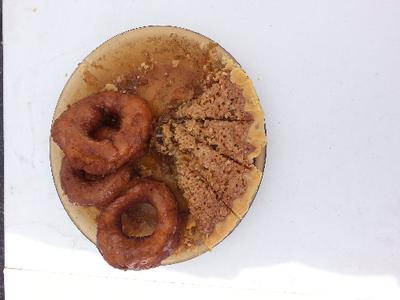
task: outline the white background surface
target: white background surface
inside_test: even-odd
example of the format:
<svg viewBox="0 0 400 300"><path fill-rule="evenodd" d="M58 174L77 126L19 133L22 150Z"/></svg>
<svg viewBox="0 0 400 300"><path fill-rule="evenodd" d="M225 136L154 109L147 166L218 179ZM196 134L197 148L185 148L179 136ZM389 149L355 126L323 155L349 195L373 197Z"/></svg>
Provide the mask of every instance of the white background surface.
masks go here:
<svg viewBox="0 0 400 300"><path fill-rule="evenodd" d="M171 295L194 299L213 295L279 299L400 299L400 1L395 1L186 1L19 1L7 0L3 2L4 28L5 188L5 268L6 299L53 299L128 298ZM49 163L48 142L52 113L65 82L78 63L99 44L122 31L147 24L173 24L201 32L218 42L235 56L253 79L267 117L269 140L267 167L261 189L247 216L234 233L212 252L185 263L141 272L124 272L111 269L103 260L95 248L74 226L64 211L53 186Z"/></svg>

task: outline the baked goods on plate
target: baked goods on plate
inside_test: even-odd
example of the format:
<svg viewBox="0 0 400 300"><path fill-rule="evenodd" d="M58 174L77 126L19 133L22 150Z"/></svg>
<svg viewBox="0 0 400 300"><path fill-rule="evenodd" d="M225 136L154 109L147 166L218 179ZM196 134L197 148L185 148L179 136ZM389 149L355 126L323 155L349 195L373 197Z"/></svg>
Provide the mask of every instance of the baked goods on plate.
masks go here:
<svg viewBox="0 0 400 300"><path fill-rule="evenodd" d="M87 238L96 244L107 261L113 266L124 269L140 269L181 262L210 250L230 234L247 212L260 184L265 161L266 137L263 112L252 82L232 56L216 43L201 35L185 29L168 26L149 26L128 31L114 37L97 48L80 63L64 88L55 110L50 144L51 164L54 182L61 200L71 219ZM153 245L154 251L140 251L145 243Z"/></svg>

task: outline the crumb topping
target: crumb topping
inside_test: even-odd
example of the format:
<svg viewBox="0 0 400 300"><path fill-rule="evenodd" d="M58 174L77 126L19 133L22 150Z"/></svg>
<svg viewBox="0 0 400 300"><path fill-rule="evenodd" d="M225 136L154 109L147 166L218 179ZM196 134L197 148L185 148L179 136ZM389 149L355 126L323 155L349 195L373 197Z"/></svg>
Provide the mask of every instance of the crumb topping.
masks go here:
<svg viewBox="0 0 400 300"><path fill-rule="evenodd" d="M255 169L250 153L256 149L247 139L253 122L253 115L245 110L246 99L241 88L230 80L230 71L223 68L215 71L211 65L203 64L203 70L206 74L200 86L201 91L172 107L159 117L152 141L152 147L158 152L165 156L172 158L177 184L187 202L188 208L203 235L207 237L212 233L218 223L222 222L232 211L238 218L242 218L242 212L235 213L235 201L245 195L248 187L247 178L252 178L249 174L254 173ZM240 201L250 201L246 199Z"/></svg>

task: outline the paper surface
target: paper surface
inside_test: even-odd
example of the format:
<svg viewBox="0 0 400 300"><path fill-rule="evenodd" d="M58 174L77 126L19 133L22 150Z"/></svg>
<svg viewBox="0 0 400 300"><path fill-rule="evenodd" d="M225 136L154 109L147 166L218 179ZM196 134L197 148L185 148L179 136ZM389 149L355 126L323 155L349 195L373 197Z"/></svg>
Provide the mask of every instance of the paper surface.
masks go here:
<svg viewBox="0 0 400 300"><path fill-rule="evenodd" d="M131 295L136 290L144 295L146 287L161 296L178 286L200 297L208 287L211 293L280 299L400 299L400 86L400 1L200 1L188 3L184 1L20 1L5 0L3 5L4 56L5 216L5 279L7 299L54 299L77 285L84 296L96 286L100 298L109 296L110 291L118 289L118 295ZM266 114L269 146L266 170L260 190L248 214L236 230L212 252L182 264L140 272L122 272L109 267L95 248L70 221L57 196L52 180L49 161L49 135L53 111L62 88L79 62L102 42L125 30L149 24L182 26L204 34L219 43L237 59L253 80ZM40 287L48 280L45 294Z"/></svg>

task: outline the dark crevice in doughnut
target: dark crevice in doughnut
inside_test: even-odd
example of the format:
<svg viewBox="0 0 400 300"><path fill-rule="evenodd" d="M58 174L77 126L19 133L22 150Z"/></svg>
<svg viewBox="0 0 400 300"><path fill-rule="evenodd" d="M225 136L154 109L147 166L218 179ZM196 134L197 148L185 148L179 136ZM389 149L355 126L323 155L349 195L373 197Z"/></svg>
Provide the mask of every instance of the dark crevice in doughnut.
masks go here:
<svg viewBox="0 0 400 300"><path fill-rule="evenodd" d="M157 222L157 212L155 208L150 203L146 202L138 202L131 206L126 211L122 213L121 218L121 223L122 231L127 237L132 238L144 238L150 236L154 233Z"/></svg>
<svg viewBox="0 0 400 300"><path fill-rule="evenodd" d="M98 125L90 130L88 134L92 139L100 141L101 140L111 140L113 135L118 132L121 126L121 118L119 113L115 111L103 107L98 109L98 110L101 115L101 119Z"/></svg>
<svg viewBox="0 0 400 300"><path fill-rule="evenodd" d="M103 119L102 119L104 128L105 127L109 127L116 130L119 130L121 125L121 118L119 113L115 111L110 110L106 108L103 108L101 111Z"/></svg>
<svg viewBox="0 0 400 300"><path fill-rule="evenodd" d="M105 176L96 175L92 175L87 173L83 170L74 170L74 175L84 182L93 182L101 179Z"/></svg>
<svg viewBox="0 0 400 300"><path fill-rule="evenodd" d="M133 179L137 177L141 177L142 176L140 168L136 165L134 165L131 170L130 175L130 179Z"/></svg>

